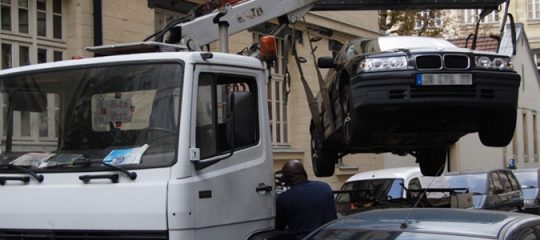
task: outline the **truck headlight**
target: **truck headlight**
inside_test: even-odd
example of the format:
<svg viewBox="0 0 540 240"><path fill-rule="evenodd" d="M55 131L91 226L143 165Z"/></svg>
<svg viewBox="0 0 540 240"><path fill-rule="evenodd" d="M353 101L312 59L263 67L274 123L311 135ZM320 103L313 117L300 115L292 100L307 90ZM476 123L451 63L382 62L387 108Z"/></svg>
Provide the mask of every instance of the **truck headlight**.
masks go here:
<svg viewBox="0 0 540 240"><path fill-rule="evenodd" d="M475 56L475 58L476 68L480 69L495 70L513 70L513 65L511 59L507 57L485 56Z"/></svg>
<svg viewBox="0 0 540 240"><path fill-rule="evenodd" d="M407 60L406 56L400 56L396 57L390 57L370 58L366 58L360 61L357 71L357 73L366 72L382 71L395 70L400 70L407 69L408 63L407 65Z"/></svg>

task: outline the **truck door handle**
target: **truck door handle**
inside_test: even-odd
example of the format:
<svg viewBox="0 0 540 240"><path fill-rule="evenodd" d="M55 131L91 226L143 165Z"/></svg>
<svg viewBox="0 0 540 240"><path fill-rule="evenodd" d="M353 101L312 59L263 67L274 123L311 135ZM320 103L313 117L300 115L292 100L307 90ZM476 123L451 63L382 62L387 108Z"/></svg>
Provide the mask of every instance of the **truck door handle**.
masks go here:
<svg viewBox="0 0 540 240"><path fill-rule="evenodd" d="M272 186L267 185L263 183L259 183L259 184L256 188L255 190L260 194L264 194L273 190Z"/></svg>

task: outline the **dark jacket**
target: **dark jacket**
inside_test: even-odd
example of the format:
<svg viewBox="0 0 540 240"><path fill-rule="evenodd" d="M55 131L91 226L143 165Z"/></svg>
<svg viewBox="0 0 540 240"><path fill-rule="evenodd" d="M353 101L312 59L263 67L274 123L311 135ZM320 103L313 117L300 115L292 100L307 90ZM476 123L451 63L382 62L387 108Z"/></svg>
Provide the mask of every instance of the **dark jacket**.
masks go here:
<svg viewBox="0 0 540 240"><path fill-rule="evenodd" d="M286 230L295 235L297 239L300 239L312 231L326 223L337 218L333 193L329 185L325 183L316 181L305 181L293 185L292 188L281 194L277 197L276 208L276 230Z"/></svg>

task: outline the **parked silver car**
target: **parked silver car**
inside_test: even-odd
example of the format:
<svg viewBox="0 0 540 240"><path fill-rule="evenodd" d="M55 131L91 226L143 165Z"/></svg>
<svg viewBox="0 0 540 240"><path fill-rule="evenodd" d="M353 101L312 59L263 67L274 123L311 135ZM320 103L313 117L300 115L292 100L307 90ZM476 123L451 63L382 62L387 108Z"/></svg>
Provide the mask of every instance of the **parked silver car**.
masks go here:
<svg viewBox="0 0 540 240"><path fill-rule="evenodd" d="M520 184L510 169L496 169L494 170L468 172L455 172L445 173L448 183L451 188L469 188L469 192L473 192L473 208L511 211L521 210L523 206L523 197Z"/></svg>
<svg viewBox="0 0 540 240"><path fill-rule="evenodd" d="M350 240L366 239L381 240L408 240L412 239L421 240L433 239L442 240L452 240L471 239L475 240L488 239L511 240L527 240L540 239L540 217L528 214L486 210L462 209L436 208L419 208L413 209L407 208L374 210L350 215L338 219L316 230L303 240L325 240L329 239Z"/></svg>
<svg viewBox="0 0 540 240"><path fill-rule="evenodd" d="M520 183L522 189L524 202L524 207L523 211L529 213L540 214L540 192L539 188L540 184L540 168L530 168L526 169L517 169L512 171Z"/></svg>

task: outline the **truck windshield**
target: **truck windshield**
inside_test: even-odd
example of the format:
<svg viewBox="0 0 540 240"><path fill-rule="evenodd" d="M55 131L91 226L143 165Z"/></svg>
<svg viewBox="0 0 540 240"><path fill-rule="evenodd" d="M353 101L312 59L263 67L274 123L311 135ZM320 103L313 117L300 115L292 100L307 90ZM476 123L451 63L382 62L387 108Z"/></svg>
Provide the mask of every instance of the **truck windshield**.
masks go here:
<svg viewBox="0 0 540 240"><path fill-rule="evenodd" d="M0 122L1 150L0 165L12 164L34 169L36 171L51 171L51 169L66 169L75 171L83 167L99 167L101 162L117 165L128 168L143 168L165 166L173 164L177 142L180 113L181 85L183 74L183 66L179 63L164 62L148 64L135 63L103 66L89 65L79 68L56 68L47 71L18 73L0 77L0 104L2 108ZM87 164L75 164L83 158Z"/></svg>

